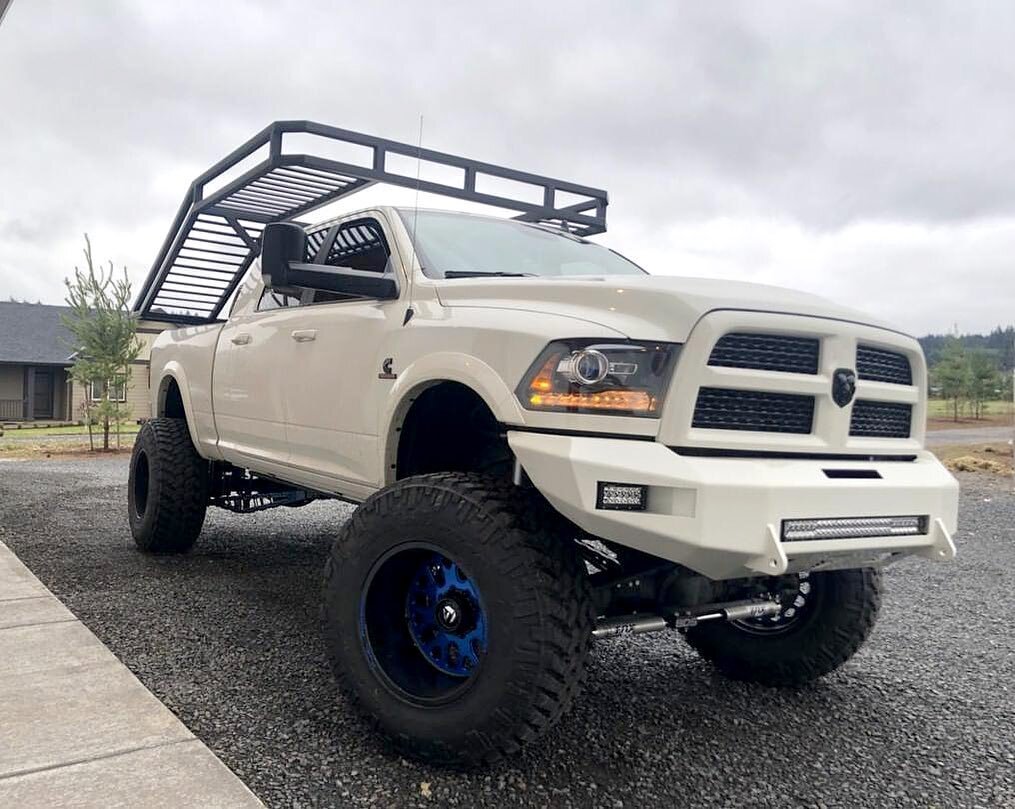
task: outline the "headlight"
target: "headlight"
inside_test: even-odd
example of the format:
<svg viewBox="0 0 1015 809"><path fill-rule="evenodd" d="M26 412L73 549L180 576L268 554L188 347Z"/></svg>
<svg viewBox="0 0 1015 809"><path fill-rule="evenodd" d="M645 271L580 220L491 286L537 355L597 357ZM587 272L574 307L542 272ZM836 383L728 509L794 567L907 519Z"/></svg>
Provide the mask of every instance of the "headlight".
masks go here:
<svg viewBox="0 0 1015 809"><path fill-rule="evenodd" d="M585 339L553 342L546 347L523 378L516 392L523 406L530 410L657 417L679 349L676 344L631 342L615 343Z"/></svg>

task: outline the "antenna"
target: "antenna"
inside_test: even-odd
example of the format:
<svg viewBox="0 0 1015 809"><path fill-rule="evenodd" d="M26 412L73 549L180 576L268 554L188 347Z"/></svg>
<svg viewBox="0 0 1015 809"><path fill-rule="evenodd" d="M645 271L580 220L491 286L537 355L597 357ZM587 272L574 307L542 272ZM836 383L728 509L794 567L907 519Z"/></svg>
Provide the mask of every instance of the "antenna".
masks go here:
<svg viewBox="0 0 1015 809"><path fill-rule="evenodd" d="M420 189L421 169L421 161L423 126L423 115L420 113L419 122L418 142L417 151L417 170L415 190L415 196L413 218L413 226L411 238L414 254L416 247L415 241L416 237L416 226L418 215L418 205Z"/></svg>
<svg viewBox="0 0 1015 809"><path fill-rule="evenodd" d="M413 214L413 220L411 236L411 243L413 251L413 265L409 272L414 272L415 264L419 264L422 270L422 264L419 258L416 246L416 232L418 216L418 207L420 188L423 127L423 116L420 112L417 148L417 170L415 188L415 196ZM413 280L410 276L408 285L409 289L409 296L408 305L403 324L407 324L414 314L413 305L413 295L414 287Z"/></svg>

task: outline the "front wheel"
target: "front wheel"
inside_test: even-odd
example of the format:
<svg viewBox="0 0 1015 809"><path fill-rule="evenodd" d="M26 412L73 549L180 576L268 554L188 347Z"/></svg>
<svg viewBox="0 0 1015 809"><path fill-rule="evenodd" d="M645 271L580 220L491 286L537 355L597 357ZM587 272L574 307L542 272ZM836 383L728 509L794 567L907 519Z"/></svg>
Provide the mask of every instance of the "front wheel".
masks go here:
<svg viewBox="0 0 1015 809"><path fill-rule="evenodd" d="M764 596L778 599L782 609L776 616L723 623L703 623L686 630L686 640L704 658L725 674L735 679L776 686L802 685L833 671L853 656L870 634L879 611L881 598L881 575L877 569L863 568L787 575L767 580L753 580L727 594L733 598Z"/></svg>
<svg viewBox="0 0 1015 809"><path fill-rule="evenodd" d="M545 733L570 706L582 679L594 619L585 572L573 543L547 529L557 523L546 505L493 478L446 472L404 479L367 500L342 529L327 563L322 611L327 649L338 680L370 718L409 754L437 763L473 764L494 762Z"/></svg>

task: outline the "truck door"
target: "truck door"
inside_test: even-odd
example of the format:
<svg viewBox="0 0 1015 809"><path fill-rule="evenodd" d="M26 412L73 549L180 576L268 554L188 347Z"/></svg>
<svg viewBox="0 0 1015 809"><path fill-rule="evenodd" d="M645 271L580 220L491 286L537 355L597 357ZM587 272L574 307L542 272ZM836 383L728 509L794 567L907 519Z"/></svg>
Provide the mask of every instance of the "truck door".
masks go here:
<svg viewBox="0 0 1015 809"><path fill-rule="evenodd" d="M378 458L378 412L391 382L378 379L391 337L400 331L405 311L405 302L343 297L324 292L313 292L286 322L289 350L285 386L290 462L299 468L334 479L376 486L382 479ZM332 228L317 257L318 262L384 273L389 266L391 243L379 218L359 216Z"/></svg>
<svg viewBox="0 0 1015 809"><path fill-rule="evenodd" d="M232 315L220 334L214 369L214 408L220 448L224 458L238 465L264 469L266 464L285 464L289 457L286 430L285 394L283 377L291 357L291 321L298 313L301 292L265 289L251 311Z"/></svg>

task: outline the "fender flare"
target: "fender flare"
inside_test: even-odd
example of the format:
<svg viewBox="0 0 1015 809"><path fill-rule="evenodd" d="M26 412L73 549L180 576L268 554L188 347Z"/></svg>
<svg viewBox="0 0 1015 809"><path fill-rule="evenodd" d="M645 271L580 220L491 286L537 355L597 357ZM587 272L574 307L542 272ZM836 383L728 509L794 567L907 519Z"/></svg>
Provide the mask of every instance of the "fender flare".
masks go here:
<svg viewBox="0 0 1015 809"><path fill-rule="evenodd" d="M197 433L193 407L186 373L182 365L177 360L171 360L161 367L155 403L155 416L161 416L164 412L165 398L170 379L175 382L180 392L189 434L194 447L201 447Z"/></svg>
<svg viewBox="0 0 1015 809"><path fill-rule="evenodd" d="M497 421L503 423L521 423L524 417L513 392L493 368L478 358L461 352L438 352L419 358L399 374L390 391L379 419L380 449L383 474L382 486L393 483L401 425L413 402L425 389L444 382L459 383L472 391L485 403Z"/></svg>

